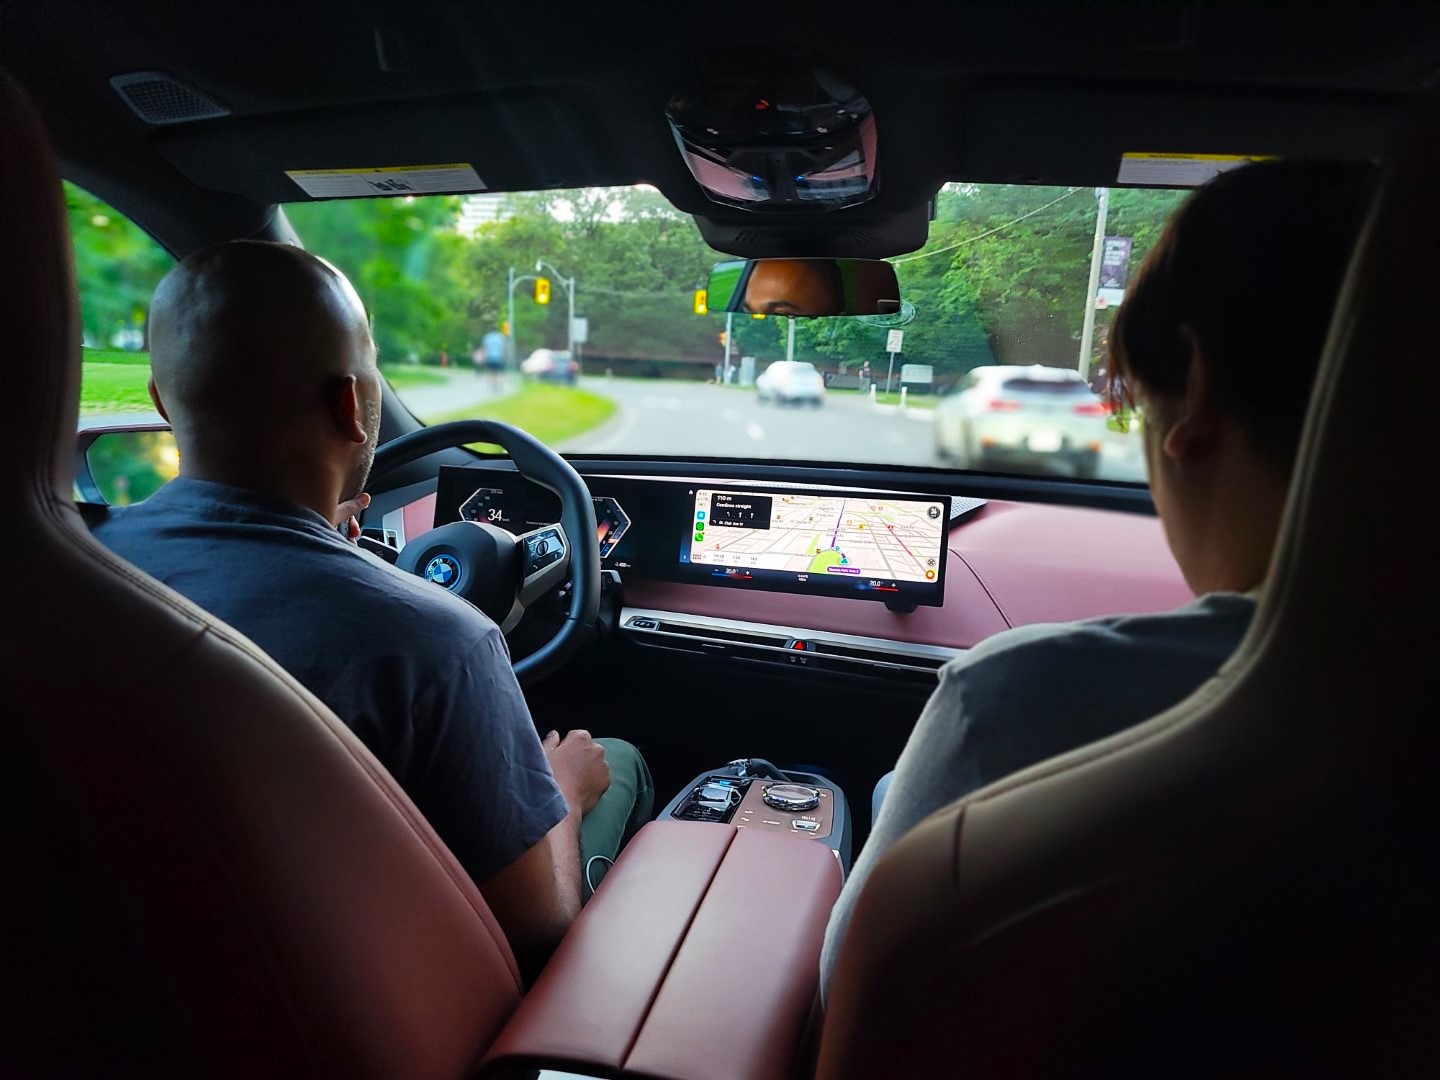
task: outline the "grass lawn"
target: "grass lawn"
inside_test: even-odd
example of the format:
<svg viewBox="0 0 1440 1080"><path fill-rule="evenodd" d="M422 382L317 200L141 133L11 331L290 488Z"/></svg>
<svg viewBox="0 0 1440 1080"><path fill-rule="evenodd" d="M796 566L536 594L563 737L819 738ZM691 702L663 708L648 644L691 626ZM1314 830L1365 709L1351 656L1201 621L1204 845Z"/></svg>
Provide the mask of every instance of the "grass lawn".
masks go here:
<svg viewBox="0 0 1440 1080"><path fill-rule="evenodd" d="M419 365L401 364L381 364L380 371L393 388L399 391L424 386L445 385L448 381L447 376L437 370Z"/></svg>
<svg viewBox="0 0 1440 1080"><path fill-rule="evenodd" d="M82 389L80 411L86 413L153 412L153 407L147 388L149 374L148 357L146 363L127 362L123 363L99 362L91 360L88 349L82 367Z"/></svg>
<svg viewBox="0 0 1440 1080"><path fill-rule="evenodd" d="M547 445L553 446L598 427L614 414L617 405L611 399L586 390L528 382L514 393L496 400L457 410L445 410L423 414L419 418L429 425L474 418L496 420L517 426ZM473 448L486 452L498 449L484 444L473 444Z"/></svg>

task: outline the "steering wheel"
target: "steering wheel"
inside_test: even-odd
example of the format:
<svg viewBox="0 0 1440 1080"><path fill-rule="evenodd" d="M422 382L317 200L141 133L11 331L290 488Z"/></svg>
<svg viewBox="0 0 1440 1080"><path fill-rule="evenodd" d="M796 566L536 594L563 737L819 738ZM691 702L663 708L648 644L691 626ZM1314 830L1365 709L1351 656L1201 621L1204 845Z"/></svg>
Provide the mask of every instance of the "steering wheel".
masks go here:
<svg viewBox="0 0 1440 1080"><path fill-rule="evenodd" d="M559 667L581 647L597 619L601 587L601 571L596 518L591 495L582 477L559 455L517 427L495 421L465 420L429 427L400 436L377 449L371 472L371 484L386 473L439 450L479 442L499 445L510 455L522 477L557 494L561 505L561 522L518 535L492 524L466 521L451 522L406 542L396 566L461 596L494 620L506 634L519 624L527 609L570 577L573 586L564 622L549 642L513 666L521 685L532 683Z"/></svg>

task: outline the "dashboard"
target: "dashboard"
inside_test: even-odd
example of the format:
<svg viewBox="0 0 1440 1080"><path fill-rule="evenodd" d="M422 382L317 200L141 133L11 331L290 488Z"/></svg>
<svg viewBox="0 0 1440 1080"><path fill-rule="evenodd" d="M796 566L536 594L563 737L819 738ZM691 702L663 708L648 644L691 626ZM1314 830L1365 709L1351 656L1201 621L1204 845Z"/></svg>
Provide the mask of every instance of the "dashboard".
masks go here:
<svg viewBox="0 0 1440 1080"><path fill-rule="evenodd" d="M800 484L747 484L701 478L594 475L586 477L595 505L599 549L606 568L650 580L699 586L877 601L902 611L943 605L951 508L950 497ZM440 469L434 521L436 527L460 520L491 523L517 533L554 523L561 515L557 496L513 472L446 465Z"/></svg>

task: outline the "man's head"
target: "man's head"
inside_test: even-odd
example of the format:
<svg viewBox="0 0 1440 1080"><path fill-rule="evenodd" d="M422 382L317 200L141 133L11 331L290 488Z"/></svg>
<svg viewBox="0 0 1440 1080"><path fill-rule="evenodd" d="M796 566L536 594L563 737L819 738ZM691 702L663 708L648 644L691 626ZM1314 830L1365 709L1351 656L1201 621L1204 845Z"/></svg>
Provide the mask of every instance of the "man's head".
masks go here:
<svg viewBox="0 0 1440 1080"><path fill-rule="evenodd" d="M839 269L832 260L810 259L767 259L757 261L752 268L745 292L744 309L750 313L786 316L825 316L842 314L844 307L844 285Z"/></svg>
<svg viewBox="0 0 1440 1080"><path fill-rule="evenodd" d="M150 323L152 375L150 394L174 428L186 474L281 493L307 505L326 501L332 487L342 500L359 492L366 482L379 433L381 384L366 312L352 286L336 268L298 248L255 240L217 244L188 256L162 281L153 298Z"/></svg>
<svg viewBox="0 0 1440 1080"><path fill-rule="evenodd" d="M1114 402L1144 408L1145 446L1152 492L1177 560L1196 592L1257 585L1268 566L1333 308L1374 189L1375 170L1364 164L1275 162L1229 171L1191 195L1177 211L1135 277L1109 334L1109 389Z"/></svg>

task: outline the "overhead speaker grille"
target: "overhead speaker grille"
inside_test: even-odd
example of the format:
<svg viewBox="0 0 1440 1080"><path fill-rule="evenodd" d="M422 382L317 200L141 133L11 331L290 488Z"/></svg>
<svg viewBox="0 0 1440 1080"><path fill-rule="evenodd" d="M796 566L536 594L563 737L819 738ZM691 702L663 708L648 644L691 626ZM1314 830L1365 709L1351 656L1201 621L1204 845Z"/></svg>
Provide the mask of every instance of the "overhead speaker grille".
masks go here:
<svg viewBox="0 0 1440 1080"><path fill-rule="evenodd" d="M160 71L141 71L111 77L110 83L125 103L146 123L156 125L180 123L229 115L230 109L173 76Z"/></svg>

